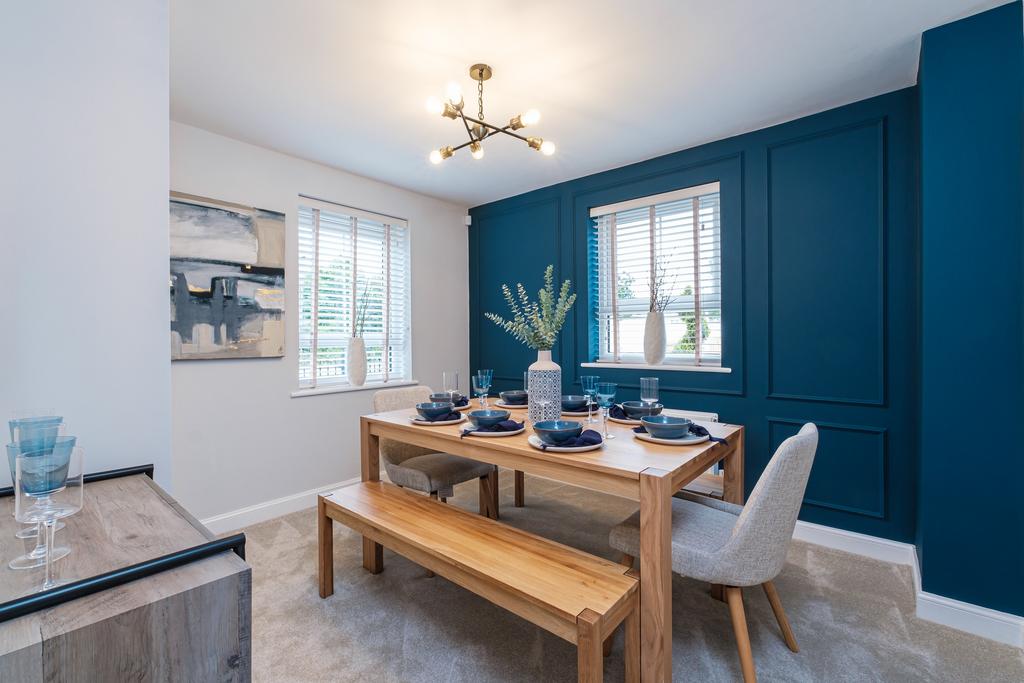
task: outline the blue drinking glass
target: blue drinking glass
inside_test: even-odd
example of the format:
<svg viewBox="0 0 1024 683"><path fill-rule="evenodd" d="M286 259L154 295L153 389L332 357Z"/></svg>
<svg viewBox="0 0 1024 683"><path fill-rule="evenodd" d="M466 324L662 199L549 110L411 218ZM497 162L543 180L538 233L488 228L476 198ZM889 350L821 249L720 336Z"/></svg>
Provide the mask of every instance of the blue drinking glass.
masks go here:
<svg viewBox="0 0 1024 683"><path fill-rule="evenodd" d="M72 453L78 437L72 436L58 436L47 446L41 445L44 439L8 444L7 450L12 482L16 477L16 461L20 458L22 463L21 482L23 491L30 496L43 498L63 488Z"/></svg>
<svg viewBox="0 0 1024 683"><path fill-rule="evenodd" d="M596 387L596 397L598 404L602 409L603 416L604 438L609 439L615 438L615 435L609 434L607 425L609 409L614 405L617 391L617 383L599 382Z"/></svg>
<svg viewBox="0 0 1024 683"><path fill-rule="evenodd" d="M9 421L10 438L12 443L35 438L49 434L56 436L56 431L63 422L62 416L38 416L13 419Z"/></svg>
<svg viewBox="0 0 1024 683"><path fill-rule="evenodd" d="M493 369L484 369L476 372L472 378L473 391L479 397L481 408L486 408L486 398L490 390L493 378Z"/></svg>
<svg viewBox="0 0 1024 683"><path fill-rule="evenodd" d="M592 414L592 408L597 389L597 385L599 381L599 376L588 375L580 377L581 386L584 394L588 397L588 402L587 406L588 410L588 423L593 423L597 421Z"/></svg>

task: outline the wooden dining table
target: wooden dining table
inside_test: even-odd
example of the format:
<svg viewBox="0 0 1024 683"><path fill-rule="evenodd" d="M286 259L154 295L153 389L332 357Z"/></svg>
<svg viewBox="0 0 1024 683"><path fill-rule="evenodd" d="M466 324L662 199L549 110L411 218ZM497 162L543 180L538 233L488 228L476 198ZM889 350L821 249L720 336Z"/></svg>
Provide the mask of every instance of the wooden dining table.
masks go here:
<svg viewBox="0 0 1024 683"><path fill-rule="evenodd" d="M723 499L742 505L744 497L744 430L742 426L715 422L700 422L712 436L726 439L726 443L710 441L690 446L662 445L635 439L631 426L609 422L609 432L617 438L606 440L600 449L586 452L560 453L538 450L526 440L533 433L525 413L514 418L527 421L524 433L502 438L460 437L467 424L424 426L411 423L416 411L409 409L366 415L361 418L361 474L363 482L380 480L379 440L383 438L449 453L577 486L639 501L641 522L639 563L640 577L641 681L668 682L672 676L671 543L672 495L718 462L723 461ZM382 561L382 546L363 537L363 566L377 572Z"/></svg>

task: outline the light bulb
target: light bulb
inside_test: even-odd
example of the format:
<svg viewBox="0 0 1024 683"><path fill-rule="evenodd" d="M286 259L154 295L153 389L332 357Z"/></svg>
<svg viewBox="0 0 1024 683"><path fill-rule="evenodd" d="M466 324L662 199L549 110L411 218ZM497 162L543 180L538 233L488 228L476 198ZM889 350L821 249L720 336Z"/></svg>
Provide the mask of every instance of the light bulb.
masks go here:
<svg viewBox="0 0 1024 683"><path fill-rule="evenodd" d="M448 83L446 90L446 95L449 101L454 104L457 104L461 102L463 98L462 89L458 82L453 81Z"/></svg>
<svg viewBox="0 0 1024 683"><path fill-rule="evenodd" d="M470 145L471 155L473 159L478 160L484 158L484 150L479 142L475 142Z"/></svg>
<svg viewBox="0 0 1024 683"><path fill-rule="evenodd" d="M425 105L427 112L434 115L439 115L443 113L444 109L444 105L439 98L432 96L427 99Z"/></svg>
<svg viewBox="0 0 1024 683"><path fill-rule="evenodd" d="M546 139L540 146L540 150L542 154L549 156L554 154L556 150L556 147L554 143Z"/></svg>
<svg viewBox="0 0 1024 683"><path fill-rule="evenodd" d="M429 158L432 164L440 164L443 159L441 152L436 149L430 152Z"/></svg>
<svg viewBox="0 0 1024 683"><path fill-rule="evenodd" d="M519 117L524 126L530 126L535 125L539 122L541 115L537 109L529 109Z"/></svg>

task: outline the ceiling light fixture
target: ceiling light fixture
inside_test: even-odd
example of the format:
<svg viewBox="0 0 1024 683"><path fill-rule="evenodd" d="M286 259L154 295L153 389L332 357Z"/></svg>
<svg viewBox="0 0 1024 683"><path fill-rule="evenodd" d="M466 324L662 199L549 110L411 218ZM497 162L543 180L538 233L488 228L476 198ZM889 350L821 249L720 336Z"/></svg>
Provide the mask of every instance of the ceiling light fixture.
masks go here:
<svg viewBox="0 0 1024 683"><path fill-rule="evenodd" d="M555 144L538 137L526 137L514 132L523 128L537 124L541 116L538 110L530 109L512 118L507 125L500 127L485 122L483 104L483 83L493 75L492 68L485 64L476 64L469 68L470 77L477 82L478 104L478 118L467 116L464 110L464 100L461 88L457 82L450 82L446 89L446 99L443 101L436 97L429 97L426 103L426 109L431 114L462 121L469 138L468 142L455 146L447 146L431 151L429 158L433 164L439 164L460 149L468 146L473 159L480 159L484 156L483 141L495 135L502 133L523 141L530 147L549 157L556 151Z"/></svg>

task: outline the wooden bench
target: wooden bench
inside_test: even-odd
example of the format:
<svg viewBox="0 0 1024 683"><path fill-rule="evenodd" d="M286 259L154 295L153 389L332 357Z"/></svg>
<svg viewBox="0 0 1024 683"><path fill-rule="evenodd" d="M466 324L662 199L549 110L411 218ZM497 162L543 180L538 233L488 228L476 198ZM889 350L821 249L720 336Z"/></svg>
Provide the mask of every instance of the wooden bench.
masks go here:
<svg viewBox="0 0 1024 683"><path fill-rule="evenodd" d="M339 521L362 535L371 552L364 552L364 567L375 574L383 569L381 545L578 646L579 681L601 682L603 674L602 642L623 622L626 634L626 681L639 681L639 646L638 581L629 568L383 482L363 482L318 497L319 586L322 599L334 594L332 521Z"/></svg>

